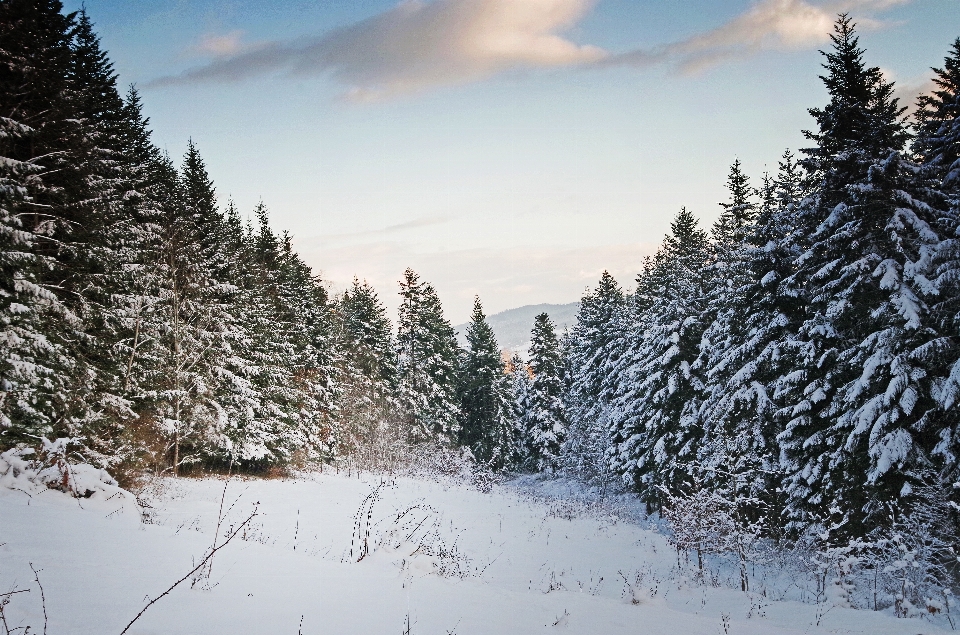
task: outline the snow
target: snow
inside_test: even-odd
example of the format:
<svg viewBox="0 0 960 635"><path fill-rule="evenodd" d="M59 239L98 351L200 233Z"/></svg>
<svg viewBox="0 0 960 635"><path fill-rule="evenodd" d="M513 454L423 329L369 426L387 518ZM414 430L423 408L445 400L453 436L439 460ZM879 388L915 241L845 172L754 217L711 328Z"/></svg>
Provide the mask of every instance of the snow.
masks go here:
<svg viewBox="0 0 960 635"><path fill-rule="evenodd" d="M39 571L51 633L92 634L119 633L142 607L194 567L213 545L219 516L221 538L257 509L257 514L238 537L215 555L209 577L187 581L152 606L128 632L142 635L166 633L401 633L424 634L634 633L679 635L830 633L906 634L947 632L928 621L789 599L791 582L773 567L770 572L753 571L752 593L741 593L735 567L715 568L700 582L656 526L645 520L638 503L628 496L601 502L573 482L528 479L500 483L484 494L467 480L431 480L405 477L384 481L378 475L313 473L286 480L230 479L174 479L155 480L139 497L147 504L144 524L138 511L116 499L75 499L53 489L32 494L0 487L0 592L29 587L31 592L12 596L5 610L9 624L43 629L43 608L30 564ZM355 563L367 535L367 555Z"/></svg>

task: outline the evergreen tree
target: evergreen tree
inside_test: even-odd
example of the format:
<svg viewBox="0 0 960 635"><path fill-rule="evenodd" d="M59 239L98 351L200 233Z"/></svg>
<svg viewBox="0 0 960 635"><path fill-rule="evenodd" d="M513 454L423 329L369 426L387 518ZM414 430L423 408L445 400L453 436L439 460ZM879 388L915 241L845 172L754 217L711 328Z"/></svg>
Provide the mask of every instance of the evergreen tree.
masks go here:
<svg viewBox="0 0 960 635"><path fill-rule="evenodd" d="M505 369L510 378L514 400L512 411L515 427L513 436L516 442L513 448L512 465L522 466L526 458L525 448L523 446L523 441L525 434L525 414L529 411L530 395L532 388L532 370L517 353L513 353Z"/></svg>
<svg viewBox="0 0 960 635"><path fill-rule="evenodd" d="M366 281L361 284L355 277L352 284L340 297L336 303L336 347L339 388L336 413L345 451L357 454L372 448L381 451L391 451L391 446L405 440L395 413L400 408L395 396L397 380L397 370L392 328L384 307L373 288ZM374 461L381 457L373 456Z"/></svg>
<svg viewBox="0 0 960 635"><path fill-rule="evenodd" d="M411 439L416 442L435 440L445 444L455 440L459 430L460 409L457 403L457 390L459 358L459 349L453 328L443 314L442 306L432 285L420 281L418 274L408 267L400 284L402 301L399 311L397 343L398 355L398 397L410 416L412 424Z"/></svg>
<svg viewBox="0 0 960 635"><path fill-rule="evenodd" d="M65 156L61 138L71 138L68 128L71 114L66 99L74 15L63 15L61 2L22 0L0 3L0 94L5 95L0 105L0 153L4 157L0 169L0 271L0 326L3 332L0 353L0 417L5 445L28 440L33 436L69 433L64 398L76 365L69 347L81 324L58 290L59 277L65 273L58 244L63 232L61 181L58 171Z"/></svg>
<svg viewBox="0 0 960 635"><path fill-rule="evenodd" d="M468 349L463 353L460 371L460 387L459 394L461 417L459 437L461 444L469 447L478 462L497 472L511 467L515 454L517 424L515 418L515 396L512 391L512 378L506 373L500 350L492 329L486 321L480 301L476 296L473 310L466 334Z"/></svg>
<svg viewBox="0 0 960 635"><path fill-rule="evenodd" d="M352 365L368 380L383 383L385 387L393 387L396 383L396 363L391 325L383 305L373 288L365 280L362 284L354 277L351 288L344 292L339 301L339 310L341 315L345 354L350 357Z"/></svg>
<svg viewBox="0 0 960 635"><path fill-rule="evenodd" d="M595 289L585 294L580 301L576 323L564 342L563 354L567 387L565 391L565 408L568 420L567 436L562 452L564 469L587 480L603 479L606 474L607 453L609 448L608 425L611 401L618 381L617 370L621 352L626 345L630 325L627 298L612 275L604 271Z"/></svg>
<svg viewBox="0 0 960 635"><path fill-rule="evenodd" d="M800 230L810 238L789 281L808 303L792 352L795 366L780 379L786 425L780 436L788 509L797 530L815 523L844 535L859 535L887 519L890 506L901 509L908 504L913 470L927 461L933 420L939 418L932 395L931 361L935 354L929 345L938 335L926 300L937 292L928 279L932 277L931 262L939 239L928 206L918 204L910 190L914 167L899 154L908 135L891 84L884 81L879 68L866 68L851 20L843 14L837 21L823 79L831 98L827 108L810 110L820 129L807 135L818 147L807 150L805 165L815 180L815 192L798 207Z"/></svg>
<svg viewBox="0 0 960 635"><path fill-rule="evenodd" d="M934 374L944 378L933 395L941 409L954 413L960 398L960 340L957 335L960 331L960 37L954 42L942 68L933 68L935 91L918 99L917 135L912 148L922 165L917 180L924 199L939 215L938 227L943 238L938 247L935 259L938 297L932 308L941 336L935 343L934 353L941 362ZM960 470L960 427L949 419L944 421L938 435L939 440L932 453L939 459L937 466L943 482L957 481Z"/></svg>
<svg viewBox="0 0 960 635"><path fill-rule="evenodd" d="M649 505L660 505L663 487L672 492L682 491L689 484L699 436L698 403L703 384L691 369L698 356L701 336L708 325L705 270L710 258L709 240L691 213L684 208L675 218L661 248L642 274L637 287L654 291L650 304L638 312L618 382L616 416L611 418L610 433L612 438L611 467L636 489Z"/></svg>
<svg viewBox="0 0 960 635"><path fill-rule="evenodd" d="M536 316L531 335L529 368L533 378L526 396L525 410L523 421L526 461L537 471L552 470L559 466L561 448L566 438L568 424L563 400L562 363L559 344L554 325L546 312Z"/></svg>
<svg viewBox="0 0 960 635"><path fill-rule="evenodd" d="M801 196L801 172L790 151L784 152L776 179L765 176L756 218L740 242L725 252L737 256L731 261L729 285L713 283L716 317L704 336L698 364L704 374L705 392L701 415L703 435L698 452L701 484L713 491L722 491L729 500L745 501L749 509L739 509L741 516L756 521L762 515L777 525L783 502L778 494L779 476L779 455L777 437L781 429L776 418L776 381L792 362L787 352L788 343L803 317L803 305L794 294L786 292L779 282L791 275L797 250L793 219ZM730 179L731 202L738 198L734 179ZM718 239L715 250L724 245Z"/></svg>
<svg viewBox="0 0 960 635"><path fill-rule="evenodd" d="M942 68L933 68L935 89L931 94L921 96L918 101L918 108L915 116L917 120L917 134L913 148L928 172L932 172L938 186L946 193L956 193L960 187L960 38L956 38Z"/></svg>

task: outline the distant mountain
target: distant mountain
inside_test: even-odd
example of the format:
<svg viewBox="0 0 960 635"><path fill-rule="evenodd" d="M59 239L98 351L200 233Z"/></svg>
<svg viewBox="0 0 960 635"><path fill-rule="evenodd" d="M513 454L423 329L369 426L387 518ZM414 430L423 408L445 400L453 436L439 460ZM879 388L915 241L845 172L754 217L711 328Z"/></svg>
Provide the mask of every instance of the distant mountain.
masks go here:
<svg viewBox="0 0 960 635"><path fill-rule="evenodd" d="M565 304L546 304L528 305L504 311L487 317L487 321L493 329L501 349L505 349L526 356L530 341L530 336L535 316L545 312L549 315L556 326L558 335L562 334L563 330L574 325L576 321L576 314L579 307L579 302ZM457 338L461 345L466 347L467 343L465 335L468 324L462 324L454 327L457 332Z"/></svg>

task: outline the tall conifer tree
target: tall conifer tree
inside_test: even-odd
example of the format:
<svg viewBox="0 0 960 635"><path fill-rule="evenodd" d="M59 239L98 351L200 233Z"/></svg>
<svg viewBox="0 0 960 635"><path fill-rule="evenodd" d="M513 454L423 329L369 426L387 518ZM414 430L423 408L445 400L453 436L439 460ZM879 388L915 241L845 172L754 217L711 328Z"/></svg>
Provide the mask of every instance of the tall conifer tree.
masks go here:
<svg viewBox="0 0 960 635"><path fill-rule="evenodd" d="M470 448L478 462L498 471L511 467L516 453L516 426L512 378L506 373L501 353L492 329L487 322L479 298L476 296L473 310L466 334L468 348L463 353L460 371L460 406L461 412L460 443Z"/></svg>
<svg viewBox="0 0 960 635"><path fill-rule="evenodd" d="M531 335L529 368L532 375L532 382L527 394L523 422L526 459L532 467L538 471L552 470L559 466L561 448L566 439L568 425L563 396L563 367L558 340L553 323L547 313L536 315Z"/></svg>
<svg viewBox="0 0 960 635"><path fill-rule="evenodd" d="M402 301L400 306L397 338L398 358L399 399L410 414L412 422L411 436L414 441L434 440L449 444L456 439L459 429L460 410L457 400L459 349L453 328L443 314L442 306L432 285L420 281L419 275L408 267L400 284Z"/></svg>
<svg viewBox="0 0 960 635"><path fill-rule="evenodd" d="M931 350L925 345L938 336L926 301L933 293L931 262L939 239L927 207L917 204L909 189L913 169L899 154L908 136L900 107L878 68L867 68L851 20L844 14L836 22L823 79L831 98L826 108L810 110L820 129L805 134L818 145L806 151L805 165L815 180L815 192L798 208L801 231L809 236L806 250L798 259L792 282L808 302L807 314L796 338L795 367L781 379L785 398L782 414L787 421L781 440L790 515L800 527L818 524L842 534L859 534L886 521L889 505L908 506L913 468L926 462L936 408L931 396Z"/></svg>

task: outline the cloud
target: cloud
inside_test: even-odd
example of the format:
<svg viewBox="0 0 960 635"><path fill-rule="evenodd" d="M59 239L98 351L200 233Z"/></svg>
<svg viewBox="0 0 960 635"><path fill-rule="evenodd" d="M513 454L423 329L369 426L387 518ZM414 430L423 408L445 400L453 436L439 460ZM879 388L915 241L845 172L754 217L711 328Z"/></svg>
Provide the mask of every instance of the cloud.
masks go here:
<svg viewBox="0 0 960 635"><path fill-rule="evenodd" d="M651 48L639 48L615 55L597 46L576 44L561 34L578 24L597 0L406 0L389 11L325 34L285 41L244 45L239 32L205 37L195 49L217 57L206 65L150 82L149 86L235 81L270 73L306 76L330 75L346 87L346 96L356 101L371 101L423 91L432 87L477 81L514 69L621 66L644 67L663 65L691 74L732 59L739 59L770 50L800 50L825 45L838 12L854 12L860 30L880 28L887 24L874 16L914 0L761 0L725 24L686 39Z"/></svg>
<svg viewBox="0 0 960 635"><path fill-rule="evenodd" d="M918 98L922 95L929 95L938 88L931 73L911 77L901 78L889 69L881 68L885 80L894 83L893 96L899 99L899 106L907 108L907 114L911 115L916 111Z"/></svg>
<svg viewBox="0 0 960 635"><path fill-rule="evenodd" d="M685 73L694 73L728 60L745 57L767 50L800 50L820 46L828 42L837 13L857 11L856 21L861 29L878 28L885 24L870 16L912 0L843 0L816 4L799 0L763 0L730 21L714 29L677 42L650 49L637 49L610 57L602 62L606 65L623 65L645 67L660 64L672 65Z"/></svg>
<svg viewBox="0 0 960 635"><path fill-rule="evenodd" d="M218 57L225 57L235 55L242 52L246 48L242 41L243 32L238 29L229 33L221 35L207 34L203 36L197 44L190 48L191 52L203 55Z"/></svg>
<svg viewBox="0 0 960 635"><path fill-rule="evenodd" d="M215 81L232 81L275 71L303 76L329 74L348 87L348 94L355 99L367 100L415 92L435 86L477 81L511 69L562 67L594 63L608 54L595 46L578 45L559 34L575 25L591 8L595 0L409 0L388 11L355 24L322 35L271 43L218 60L176 76L157 79L152 86ZM210 43L222 45L225 50L234 41L227 37Z"/></svg>
<svg viewBox="0 0 960 635"><path fill-rule="evenodd" d="M335 234L326 234L319 239L325 242L339 242L346 239L362 238L372 236L385 236L399 233L404 231L443 224L453 220L454 216L450 215L434 215L419 218L387 226L380 229L368 230Z"/></svg>

